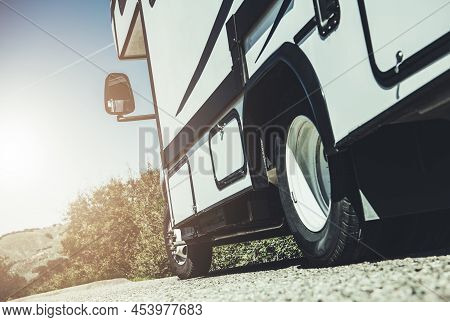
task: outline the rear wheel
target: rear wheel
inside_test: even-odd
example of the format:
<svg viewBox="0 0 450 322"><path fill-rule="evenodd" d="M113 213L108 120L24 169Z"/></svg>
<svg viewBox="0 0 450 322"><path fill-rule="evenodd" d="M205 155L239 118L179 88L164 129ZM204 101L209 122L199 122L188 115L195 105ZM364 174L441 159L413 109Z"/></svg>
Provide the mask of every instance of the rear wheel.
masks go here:
<svg viewBox="0 0 450 322"><path fill-rule="evenodd" d="M336 179L333 174L343 170L333 158L326 155L321 138L313 122L307 116L297 116L290 124L286 141L279 144L277 167L279 190L286 218L292 232L300 248L309 262L315 266L323 266L340 264L352 261L356 255L359 242L360 230L360 222L350 201L344 194L340 193L335 195L344 195L333 201L331 194L332 181Z"/></svg>
<svg viewBox="0 0 450 322"><path fill-rule="evenodd" d="M210 268L212 259L212 245L209 243L187 245L182 239L181 230L179 229L173 229L169 212L167 209L165 216L164 227L166 252L168 256L169 264L171 271L181 279L185 279L207 275Z"/></svg>

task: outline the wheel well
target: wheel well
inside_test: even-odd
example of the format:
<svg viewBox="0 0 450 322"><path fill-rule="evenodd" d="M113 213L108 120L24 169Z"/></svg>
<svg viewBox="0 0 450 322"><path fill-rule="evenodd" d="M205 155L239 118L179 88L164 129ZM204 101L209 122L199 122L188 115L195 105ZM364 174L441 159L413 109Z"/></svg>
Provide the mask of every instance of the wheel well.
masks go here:
<svg viewBox="0 0 450 322"><path fill-rule="evenodd" d="M303 114L310 114L310 105L305 92L291 68L281 60L272 67L258 82L257 84L246 93L244 101L244 115L245 135L247 142L249 161L252 163L254 170L258 170L265 165L259 152L263 150L267 157L271 162L275 162L276 151L275 150L275 141L278 137L284 139L287 134L287 129L291 121L296 115Z"/></svg>
<svg viewBox="0 0 450 322"><path fill-rule="evenodd" d="M297 45L290 43L284 43L258 70L251 78L246 85L244 100L244 126L257 126L273 124L281 125L293 115L297 115L301 112L307 113L316 124L328 153L333 153L335 142L325 98L319 80L311 63L305 54Z"/></svg>
<svg viewBox="0 0 450 322"><path fill-rule="evenodd" d="M244 97L244 106L243 119L247 158L253 185L255 189L267 187L268 181L266 168L275 167L277 154L275 141L279 138L284 139L287 135L287 130L293 118L301 114L308 116L315 124L323 142L327 155L334 158L334 163L338 164L340 169L339 173L331 174L336 178L332 184L332 198L337 199L350 192L354 194L355 181L350 156L347 151L338 152L335 148L335 143L325 99L318 79L313 67L305 54L294 44L286 43L252 76ZM358 203L358 196L351 196L352 203ZM273 164L267 164L266 157Z"/></svg>
<svg viewBox="0 0 450 322"><path fill-rule="evenodd" d="M243 120L246 145L247 157L254 187L264 186L267 182L266 171L271 165L266 163L265 155L270 163L274 164L276 153L276 140L285 138L288 127L294 117L300 114L307 115L316 125L328 154L334 149L334 139L331 128L328 112L319 81L309 60L299 47L291 43L285 43L263 64L247 83L244 98L244 105Z"/></svg>
<svg viewBox="0 0 450 322"><path fill-rule="evenodd" d="M246 92L244 106L244 122L248 125L267 125L282 122L286 115L293 114L298 114L298 107L309 108L309 103L306 98L306 94L294 72L285 62L281 61L273 66L251 89Z"/></svg>

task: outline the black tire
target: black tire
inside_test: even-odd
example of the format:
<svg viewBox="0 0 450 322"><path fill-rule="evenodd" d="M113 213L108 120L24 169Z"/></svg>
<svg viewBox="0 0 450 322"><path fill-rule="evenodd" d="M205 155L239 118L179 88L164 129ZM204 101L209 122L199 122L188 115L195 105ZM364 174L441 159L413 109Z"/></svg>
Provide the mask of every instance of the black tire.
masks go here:
<svg viewBox="0 0 450 322"><path fill-rule="evenodd" d="M186 279L198 277L206 275L208 273L211 266L212 258L212 247L211 243L191 244L187 246L187 258L181 265L174 257L171 248L171 237L168 232L169 232L171 224L171 218L168 210L166 210L164 222L164 232L166 252L168 256L169 267L172 273L182 279Z"/></svg>
<svg viewBox="0 0 450 322"><path fill-rule="evenodd" d="M286 142L282 142L280 138L277 144L278 146L276 150L278 155L276 165L277 169L279 190L281 200L287 222L298 245L311 266L316 267L331 266L349 263L355 260L358 254L359 240L361 233L360 219L357 215L349 197L344 192L334 193L335 196L340 195L339 200L333 200L333 196L330 201L328 216L322 229L315 232L307 228L300 218L295 207L292 199L287 176L286 165ZM341 173L340 178L346 170L341 168L342 162L335 162L333 157L328 156L328 162L330 170L330 178L332 183L336 178L335 173ZM333 187L338 187L338 185L333 185Z"/></svg>

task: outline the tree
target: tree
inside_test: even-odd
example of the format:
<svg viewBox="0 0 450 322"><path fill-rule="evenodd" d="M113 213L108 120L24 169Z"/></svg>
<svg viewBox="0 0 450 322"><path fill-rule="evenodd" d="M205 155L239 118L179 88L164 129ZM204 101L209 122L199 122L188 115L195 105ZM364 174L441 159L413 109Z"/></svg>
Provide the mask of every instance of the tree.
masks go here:
<svg viewBox="0 0 450 322"><path fill-rule="evenodd" d="M68 214L69 224L63 244L64 255L70 258L71 263L78 262L84 271L80 275L89 275L93 280L123 277L131 278L142 277L162 277L168 274L163 234L163 214L164 204L159 182L159 171L150 169L138 178L131 178L124 182L117 180L111 180L108 184L97 189L89 195L83 195L70 205Z"/></svg>
<svg viewBox="0 0 450 322"><path fill-rule="evenodd" d="M12 264L8 263L5 257L0 257L0 301L6 301L13 296L26 285L27 281L22 277L16 274L10 272Z"/></svg>

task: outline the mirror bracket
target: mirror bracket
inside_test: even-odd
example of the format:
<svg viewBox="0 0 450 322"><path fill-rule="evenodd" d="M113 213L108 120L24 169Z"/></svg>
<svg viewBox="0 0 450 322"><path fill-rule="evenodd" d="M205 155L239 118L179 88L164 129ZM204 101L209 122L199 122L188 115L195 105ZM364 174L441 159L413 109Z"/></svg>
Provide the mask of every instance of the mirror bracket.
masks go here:
<svg viewBox="0 0 450 322"><path fill-rule="evenodd" d="M124 116L118 115L117 118L117 122L129 122L136 121L149 120L156 119L156 114L146 114L144 115L128 116Z"/></svg>

